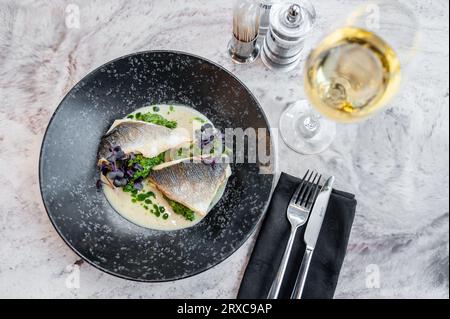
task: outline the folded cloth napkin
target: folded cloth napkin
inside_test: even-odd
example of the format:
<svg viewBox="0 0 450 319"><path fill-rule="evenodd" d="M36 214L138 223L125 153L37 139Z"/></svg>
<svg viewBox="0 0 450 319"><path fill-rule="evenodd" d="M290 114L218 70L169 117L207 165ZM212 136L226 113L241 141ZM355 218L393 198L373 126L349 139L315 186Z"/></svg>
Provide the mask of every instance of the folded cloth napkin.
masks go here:
<svg viewBox="0 0 450 319"><path fill-rule="evenodd" d="M300 182L299 179L283 173L274 192L248 265L242 281L238 295L238 299L266 299L282 259L290 233L290 224L286 216L286 212L289 202ZM333 190L319 237L311 263L303 294L301 299L333 299L341 267L343 263L355 214L356 204L355 195ZM280 299L289 299L291 294L306 247L303 239L306 225L299 228L280 294Z"/></svg>

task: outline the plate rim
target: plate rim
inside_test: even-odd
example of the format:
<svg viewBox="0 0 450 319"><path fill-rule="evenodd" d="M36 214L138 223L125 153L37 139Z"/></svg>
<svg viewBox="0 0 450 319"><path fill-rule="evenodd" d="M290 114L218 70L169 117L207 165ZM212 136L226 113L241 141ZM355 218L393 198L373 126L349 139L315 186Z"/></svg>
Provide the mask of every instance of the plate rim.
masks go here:
<svg viewBox="0 0 450 319"><path fill-rule="evenodd" d="M253 98L265 121L268 127L272 151L275 152L275 147L270 123L264 110L261 106L259 101L247 86L235 75L224 67L209 59L198 55L182 51L174 50L145 50L124 55L108 61L84 75L80 80L75 83L62 99L54 111L46 127L42 140L39 155L38 171L39 187L41 198L44 208L53 227L59 236L70 249L80 258L95 268L109 275L129 281L147 283L159 283L172 282L193 277L213 268L219 265L225 261L238 251L250 238L255 232L258 226L264 218L271 201L273 191L276 180L276 160L276 156L273 157L273 169L272 174L267 174L272 176L271 188L268 199L257 221L239 245L236 246L234 250L227 254L221 260L190 274L170 279L147 279L131 277L118 273L114 272L99 265L90 260L77 250L62 233L50 213L44 198L42 175L43 173L43 152L49 129L51 126L61 106L79 84L106 66L117 61L138 55L160 53L164 53L189 56L206 62L220 69L236 80L247 92Z"/></svg>

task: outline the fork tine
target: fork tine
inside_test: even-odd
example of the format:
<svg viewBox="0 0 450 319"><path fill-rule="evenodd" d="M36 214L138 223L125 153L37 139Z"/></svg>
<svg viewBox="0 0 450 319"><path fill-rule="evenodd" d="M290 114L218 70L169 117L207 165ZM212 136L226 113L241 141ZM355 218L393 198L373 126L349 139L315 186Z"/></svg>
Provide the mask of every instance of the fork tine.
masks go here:
<svg viewBox="0 0 450 319"><path fill-rule="evenodd" d="M311 170L308 170L302 180L295 193L294 194L291 199L290 204L291 205L296 203L299 196L300 192L302 189L305 182L306 178L310 171Z"/></svg>
<svg viewBox="0 0 450 319"><path fill-rule="evenodd" d="M320 183L322 176L323 175L319 175L317 182L314 182L315 186L314 185L314 190L311 195L309 199L308 197L307 204L307 209L311 209L315 202L318 192Z"/></svg>
<svg viewBox="0 0 450 319"><path fill-rule="evenodd" d="M311 172L308 179L305 183L306 184L301 193L298 199L297 200L296 204L301 206L303 205L301 205L305 198L305 194L310 187L311 187L310 185L311 179L314 174L314 171L311 171Z"/></svg>
<svg viewBox="0 0 450 319"><path fill-rule="evenodd" d="M305 194L303 200L303 206L307 206L309 202L310 196L314 187L316 184L317 177L319 176L319 173L316 172L316 173L313 180L312 181L308 190Z"/></svg>

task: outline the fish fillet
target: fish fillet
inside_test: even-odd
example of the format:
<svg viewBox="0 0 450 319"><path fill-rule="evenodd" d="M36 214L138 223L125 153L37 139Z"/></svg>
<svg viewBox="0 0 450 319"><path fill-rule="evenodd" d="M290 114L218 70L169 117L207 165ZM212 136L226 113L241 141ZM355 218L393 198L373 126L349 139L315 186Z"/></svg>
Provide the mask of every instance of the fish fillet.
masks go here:
<svg viewBox="0 0 450 319"><path fill-rule="evenodd" d="M139 121L129 120L119 120L114 122L112 127L102 139L100 145L98 155L100 159L106 159L110 153L110 149L119 145L125 153L132 153L141 154L148 158L152 158L170 149L175 148L183 144L191 141L191 134L183 128L171 129L161 126Z"/></svg>
<svg viewBox="0 0 450 319"><path fill-rule="evenodd" d="M189 159L182 161L178 160L171 163L165 163L157 169L152 171L149 176L150 181L166 196L170 199L179 203L198 213L203 216L207 214L211 204L215 197L217 192L231 174L231 170L229 164L224 164L220 163L213 166L201 163L192 163Z"/></svg>

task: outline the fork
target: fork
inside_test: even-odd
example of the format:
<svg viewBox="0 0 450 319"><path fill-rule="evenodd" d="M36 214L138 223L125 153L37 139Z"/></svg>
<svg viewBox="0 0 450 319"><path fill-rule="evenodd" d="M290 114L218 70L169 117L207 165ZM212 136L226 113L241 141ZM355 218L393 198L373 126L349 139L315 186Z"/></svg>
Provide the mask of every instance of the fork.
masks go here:
<svg viewBox="0 0 450 319"><path fill-rule="evenodd" d="M292 197L287 210L287 217L291 225L291 233L282 260L275 278L268 295L268 299L277 299L279 295L283 280L291 253L294 241L299 227L304 225L308 219L310 213L312 209L313 204L318 192L321 175L312 171L308 170L299 186Z"/></svg>

